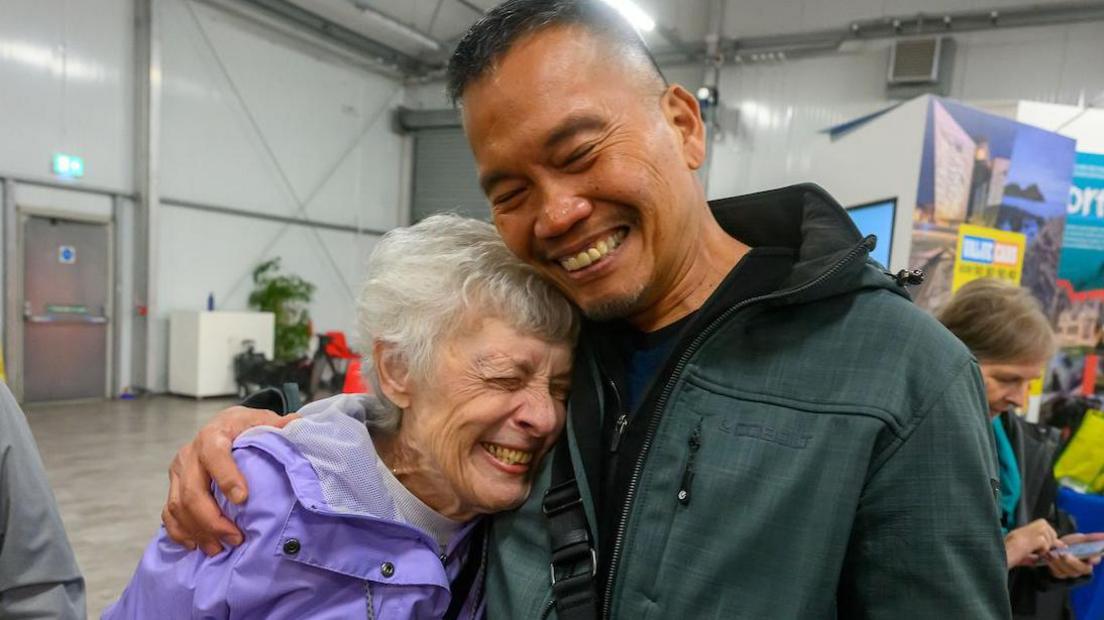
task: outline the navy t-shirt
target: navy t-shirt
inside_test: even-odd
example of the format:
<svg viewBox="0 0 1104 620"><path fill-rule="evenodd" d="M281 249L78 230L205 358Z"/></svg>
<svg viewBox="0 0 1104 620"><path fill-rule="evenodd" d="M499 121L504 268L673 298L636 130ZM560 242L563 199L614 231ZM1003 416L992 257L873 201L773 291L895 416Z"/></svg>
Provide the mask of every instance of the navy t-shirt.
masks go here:
<svg viewBox="0 0 1104 620"><path fill-rule="evenodd" d="M745 299L774 291L788 273L793 261L792 251L788 249L768 247L752 248L728 275L716 295L707 302L706 307L690 314L669 325L652 332L642 332L623 321L616 343L623 365L626 396L625 404L628 412L635 412L645 397L652 382L661 370L680 341L684 331L699 315L706 314L706 319L717 313L718 305L722 308Z"/></svg>
<svg viewBox="0 0 1104 620"><path fill-rule="evenodd" d="M628 411L635 411L644 397L651 382L662 366L677 343L682 329L694 319L696 311L669 325L652 332L643 332L633 329L626 330L625 345L625 359L627 403Z"/></svg>

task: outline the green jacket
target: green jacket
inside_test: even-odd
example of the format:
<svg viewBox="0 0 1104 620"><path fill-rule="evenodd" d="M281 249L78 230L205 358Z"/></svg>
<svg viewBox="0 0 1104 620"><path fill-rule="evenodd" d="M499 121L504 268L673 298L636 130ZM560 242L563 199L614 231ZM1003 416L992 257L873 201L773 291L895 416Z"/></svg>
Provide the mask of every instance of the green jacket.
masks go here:
<svg viewBox="0 0 1104 620"><path fill-rule="evenodd" d="M633 477L615 481L617 510L601 515L608 528L597 527L595 491L609 446L594 447L595 420L610 415L602 368L592 346L601 326L589 326L575 363L586 377L574 385L567 433L592 532L615 531L597 544L607 617L628 619L905 618L1010 618L996 491L997 468L978 365L965 348L929 315L914 307L900 285L867 256L870 248L841 207L818 186L804 185L712 202L715 217L730 234L752 247L788 247L794 250L795 264L777 292L720 311L720 317L695 323L673 354L675 369L667 369L630 423L646 440L631 454ZM491 529L487 615L493 620L551 617L548 540L540 504L550 476L547 459L523 508L497 517Z"/></svg>

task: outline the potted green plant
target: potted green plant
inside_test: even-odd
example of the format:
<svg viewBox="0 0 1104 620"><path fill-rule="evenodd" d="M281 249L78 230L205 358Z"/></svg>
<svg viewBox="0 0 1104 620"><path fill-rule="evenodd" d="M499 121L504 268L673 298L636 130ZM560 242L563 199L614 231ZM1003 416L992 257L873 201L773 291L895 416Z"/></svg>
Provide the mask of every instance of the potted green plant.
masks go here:
<svg viewBox="0 0 1104 620"><path fill-rule="evenodd" d="M280 258L277 257L260 264L253 270L252 277L255 286L248 299L249 306L260 311L271 312L275 315L274 358L280 362L288 362L305 357L310 344L311 334L311 322L307 306L312 298L316 286L296 275L280 273Z"/></svg>

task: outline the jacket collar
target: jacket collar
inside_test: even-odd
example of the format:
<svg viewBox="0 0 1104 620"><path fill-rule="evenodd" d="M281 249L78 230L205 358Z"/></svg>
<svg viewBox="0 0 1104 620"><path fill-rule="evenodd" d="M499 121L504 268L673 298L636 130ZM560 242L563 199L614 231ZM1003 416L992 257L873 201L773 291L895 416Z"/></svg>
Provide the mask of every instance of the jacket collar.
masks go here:
<svg viewBox="0 0 1104 620"><path fill-rule="evenodd" d="M376 464L377 454L364 420L364 412L375 405L374 399L365 395L340 395L305 405L300 411L302 418L281 429L262 427L248 431L239 438L239 445L254 445L270 453L284 465L298 500L306 506L315 506L344 514L367 516L388 520L399 520L397 509L380 477ZM350 454L360 455L358 459L349 459Z"/></svg>
<svg viewBox="0 0 1104 620"><path fill-rule="evenodd" d="M865 239L846 212L825 190L814 184L806 183L745 195L711 201L709 205L718 222L726 232L751 247L766 246L785 247L794 250L795 263L790 275L779 291L788 292L780 297L781 303L797 303L830 296L864 287L885 288L907 297L907 293L887 274L866 260L870 250L874 247L873 237Z"/></svg>

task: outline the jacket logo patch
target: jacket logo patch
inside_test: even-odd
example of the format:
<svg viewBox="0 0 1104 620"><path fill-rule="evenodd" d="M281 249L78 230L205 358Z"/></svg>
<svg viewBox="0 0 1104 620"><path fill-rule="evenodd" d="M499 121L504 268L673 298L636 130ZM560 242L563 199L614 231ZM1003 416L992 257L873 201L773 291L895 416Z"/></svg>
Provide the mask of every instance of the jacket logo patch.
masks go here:
<svg viewBox="0 0 1104 620"><path fill-rule="evenodd" d="M805 449L813 436L795 431L783 431L767 425L746 423L736 423L730 420L721 420L720 425L721 430L738 437L746 437L772 443L794 449Z"/></svg>

